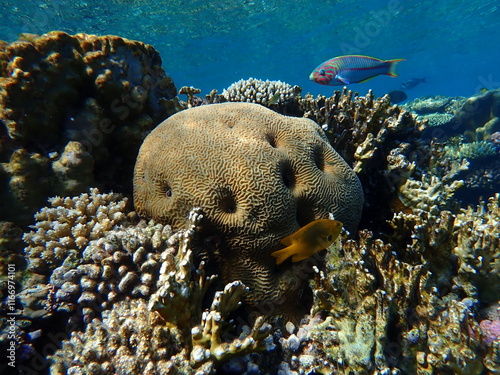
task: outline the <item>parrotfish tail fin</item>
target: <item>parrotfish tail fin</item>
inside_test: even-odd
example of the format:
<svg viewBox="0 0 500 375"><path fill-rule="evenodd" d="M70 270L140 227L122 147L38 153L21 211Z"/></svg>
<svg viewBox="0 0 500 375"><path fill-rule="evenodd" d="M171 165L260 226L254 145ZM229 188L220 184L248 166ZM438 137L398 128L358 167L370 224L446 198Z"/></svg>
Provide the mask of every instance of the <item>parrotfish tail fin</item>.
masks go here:
<svg viewBox="0 0 500 375"><path fill-rule="evenodd" d="M276 264L278 265L282 263L292 255L300 253L300 249L298 249L296 245L292 245L285 248L281 250L276 251L270 254L274 257L278 259L276 259Z"/></svg>
<svg viewBox="0 0 500 375"><path fill-rule="evenodd" d="M404 61L407 59L396 59L392 60L386 60L385 62L389 64L388 74L387 72L386 74L392 77L397 77L398 75L395 71L397 63L402 62L400 61Z"/></svg>

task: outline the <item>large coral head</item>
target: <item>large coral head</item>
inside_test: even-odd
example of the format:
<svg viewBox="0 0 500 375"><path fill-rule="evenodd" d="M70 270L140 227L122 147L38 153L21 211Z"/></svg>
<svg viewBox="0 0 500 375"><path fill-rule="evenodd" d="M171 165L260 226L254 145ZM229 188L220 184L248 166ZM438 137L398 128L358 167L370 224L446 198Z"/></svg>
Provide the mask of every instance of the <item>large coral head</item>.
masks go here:
<svg viewBox="0 0 500 375"><path fill-rule="evenodd" d="M284 295L298 292L280 284L280 275L275 272L275 259L269 255L281 247L279 241L313 220L329 218L330 212L350 230L355 230L360 217L363 197L358 178L343 159L333 150L319 125L308 119L283 116L260 105L247 103L225 103L196 107L179 112L166 120L152 131L144 141L136 163L134 181L134 203L139 214L179 228L184 227L189 211L194 207L201 207L205 216L205 224L220 240L212 256L216 259L226 283L239 279L250 288L248 299L273 301Z"/></svg>

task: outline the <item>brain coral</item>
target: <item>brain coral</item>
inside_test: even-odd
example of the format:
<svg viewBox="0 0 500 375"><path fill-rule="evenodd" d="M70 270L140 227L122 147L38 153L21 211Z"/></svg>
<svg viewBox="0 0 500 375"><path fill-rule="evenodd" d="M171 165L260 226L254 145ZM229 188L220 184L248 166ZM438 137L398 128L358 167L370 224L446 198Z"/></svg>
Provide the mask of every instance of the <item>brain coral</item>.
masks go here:
<svg viewBox="0 0 500 375"><path fill-rule="evenodd" d="M210 228L210 233L218 233L211 249L226 281L241 280L250 288L248 302L287 300L305 285L305 281L299 284L294 276L305 274L299 263L285 266L276 271L275 259L269 254L280 248L279 241L314 219L327 218L330 212L351 231L355 229L360 218L363 201L361 185L356 175L330 145L320 127L309 119L282 116L259 105L248 103L223 103L192 108L178 113L162 123L149 134L141 147L135 168L134 183L134 202L139 214L148 216L177 228L182 227L190 210L197 206L202 207L206 218L205 227Z"/></svg>

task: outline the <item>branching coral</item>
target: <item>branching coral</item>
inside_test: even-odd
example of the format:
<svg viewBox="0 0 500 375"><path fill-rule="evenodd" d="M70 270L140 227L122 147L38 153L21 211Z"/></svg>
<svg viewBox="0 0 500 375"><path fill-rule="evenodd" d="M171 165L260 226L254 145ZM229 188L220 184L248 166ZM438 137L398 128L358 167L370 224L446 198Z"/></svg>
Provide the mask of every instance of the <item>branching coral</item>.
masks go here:
<svg viewBox="0 0 500 375"><path fill-rule="evenodd" d="M370 232L361 230L359 241L342 236L339 244L329 249L325 270L317 270L314 285L314 305L308 320L290 331L290 338L280 340L284 353L281 368L306 373L313 371L325 373L340 372L365 374L382 373L386 374L409 373L433 374L444 373L478 374L485 368L498 368L497 346L488 344L487 353L483 345L483 336L491 340L496 325L483 323L481 328L474 310L479 301L488 303L498 300L498 279L498 195L485 204L467 210L456 216L444 210L437 217L421 209L409 214L399 213L391 222L394 233L386 242L374 238Z"/></svg>
<svg viewBox="0 0 500 375"><path fill-rule="evenodd" d="M265 81L253 78L250 78L246 80L240 80L232 84L226 89L224 89L221 95L226 101L235 102L248 102L261 104L267 107L278 104L283 105L296 100L296 97L300 96L301 89L296 86L293 87L286 83L279 81Z"/></svg>
<svg viewBox="0 0 500 375"><path fill-rule="evenodd" d="M110 371L120 374L126 374L147 371L158 373L169 373L176 371L186 374L213 374L221 363L232 357L266 349L263 341L268 335L270 327L260 317L256 320L251 331L241 337L230 340L224 340L229 336L224 332L229 325L225 319L229 313L239 306L242 295L247 291L240 281L227 285L223 291L216 293L210 309L202 313L202 300L215 276L205 276L203 261L194 272L193 265L193 252L190 245L195 229L203 215L196 210L190 213L188 229L178 232L168 239L169 247L178 244L178 248L168 247L161 255L163 262L159 274L157 289L146 310L146 303L141 299L135 301L129 298L119 301L108 310L102 313L102 318L95 318L83 332L73 332L70 339L65 341L62 348L51 358L53 373L100 371Z"/></svg>
<svg viewBox="0 0 500 375"><path fill-rule="evenodd" d="M416 164L423 167L427 160L427 150L420 140L423 124L419 122L407 111L395 105L391 105L388 97L376 98L371 90L363 97L345 88L341 91L337 91L330 97L307 95L299 101L299 113L321 124L334 148L354 169L361 181L365 195L364 227L374 228L392 216L391 203L397 199L396 189L413 173ZM372 218L377 217L376 223Z"/></svg>
<svg viewBox="0 0 500 375"><path fill-rule="evenodd" d="M499 151L496 145L489 141L479 141L481 142L461 143L449 145L445 147L445 157L447 157L460 160L464 158L469 159L477 159L486 158L499 155Z"/></svg>
<svg viewBox="0 0 500 375"><path fill-rule="evenodd" d="M428 176L423 176L421 181L410 179L399 187L399 197L405 206L424 210L437 214L441 208L450 208L455 192L464 185L464 182L460 180L456 181L444 181L435 176Z"/></svg>
<svg viewBox="0 0 500 375"><path fill-rule="evenodd" d="M470 207L457 215L456 224L456 237L457 245L453 252L460 260L456 284L466 290L467 295L478 299L485 303L497 302L500 298L500 257L500 219L499 194L494 197L490 198L488 203L483 203L476 208Z"/></svg>
<svg viewBox="0 0 500 375"><path fill-rule="evenodd" d="M118 194L102 194L96 189L91 189L90 194L86 194L73 198L54 197L50 199L51 207L42 208L35 216L36 222L34 230L25 234L22 239L29 245L26 249L26 254L29 261L28 269L32 272L48 276L57 267L65 263L69 265L80 262L80 254L90 240L100 238L114 226L124 220L126 216L124 212L129 201Z"/></svg>

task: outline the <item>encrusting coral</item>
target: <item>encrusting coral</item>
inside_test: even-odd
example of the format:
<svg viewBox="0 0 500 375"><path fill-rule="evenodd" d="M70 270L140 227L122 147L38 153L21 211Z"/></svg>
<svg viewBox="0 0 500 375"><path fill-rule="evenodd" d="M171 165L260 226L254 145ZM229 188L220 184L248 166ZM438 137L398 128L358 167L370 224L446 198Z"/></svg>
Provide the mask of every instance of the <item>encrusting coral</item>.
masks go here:
<svg viewBox="0 0 500 375"><path fill-rule="evenodd" d="M0 219L26 224L34 213L46 202L46 198L57 194L65 196L79 194L97 183L109 189L123 186L130 191L132 168L138 147L146 132L172 113L170 103L177 93L172 81L164 72L158 52L150 45L114 36L99 36L83 34L69 35L63 32L51 32L41 36L23 34L17 42L0 45L0 116L3 124L0 128Z"/></svg>
<svg viewBox="0 0 500 375"><path fill-rule="evenodd" d="M287 313L295 310L298 317L301 309L297 294L304 285L304 277L297 283L293 273L303 274L302 266L288 265L277 271L275 267L275 260L270 254L280 248L279 241L312 220L329 217L330 213L352 232L356 228L362 209L363 197L359 180L349 167L331 147L319 126L310 120L283 116L256 104L246 103L223 103L197 107L182 111L169 118L148 135L142 146L137 160L134 179L134 203L139 214L172 225L175 229L183 227L188 212L194 207L202 207L205 214L204 228L211 234L213 246L209 256L216 259L225 282L240 280L251 290L245 299L254 307L266 300L276 306L276 312ZM282 301L283 306L278 306L278 301Z"/></svg>

